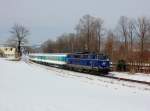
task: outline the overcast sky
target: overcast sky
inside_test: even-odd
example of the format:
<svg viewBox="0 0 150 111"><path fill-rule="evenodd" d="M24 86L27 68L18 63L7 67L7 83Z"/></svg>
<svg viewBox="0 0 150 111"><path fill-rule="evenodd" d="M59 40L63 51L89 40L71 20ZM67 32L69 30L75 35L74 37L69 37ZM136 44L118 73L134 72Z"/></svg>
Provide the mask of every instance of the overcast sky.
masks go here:
<svg viewBox="0 0 150 111"><path fill-rule="evenodd" d="M0 38L1 42L5 41L10 36L9 32L14 23L22 24L29 28L31 33L29 38L30 38L31 43L35 43L34 44L42 42L50 38L54 39L58 36L64 33L66 33L73 32L76 25L81 17L86 14L89 14L93 16L97 16L102 18L106 21L105 22L106 27L115 27L116 24L120 16L125 15L123 16L133 17L135 18L139 16L145 16L149 17L150 15L150 0L0 0Z"/></svg>

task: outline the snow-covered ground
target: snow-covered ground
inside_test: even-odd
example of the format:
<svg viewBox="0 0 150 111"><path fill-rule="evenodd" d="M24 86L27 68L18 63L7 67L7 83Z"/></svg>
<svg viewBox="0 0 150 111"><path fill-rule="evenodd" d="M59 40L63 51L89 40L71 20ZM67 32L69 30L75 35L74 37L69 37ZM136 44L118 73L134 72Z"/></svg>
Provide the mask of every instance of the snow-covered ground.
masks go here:
<svg viewBox="0 0 150 111"><path fill-rule="evenodd" d="M110 72L109 76L118 77L129 79L135 80L142 81L150 82L150 74L139 73L131 74L127 72Z"/></svg>
<svg viewBox="0 0 150 111"><path fill-rule="evenodd" d="M150 91L131 87L127 87L119 84L116 84L112 81L108 83L105 81L97 81L103 79L94 79L97 77L89 76L84 76L87 78L83 78L78 72L78 76L72 76L65 73L65 71L59 69L59 70L52 68L47 69L33 64L28 64L22 61L16 62L18 61L7 61L0 58L0 111L149 111L150 107ZM76 74L74 71L69 74Z"/></svg>

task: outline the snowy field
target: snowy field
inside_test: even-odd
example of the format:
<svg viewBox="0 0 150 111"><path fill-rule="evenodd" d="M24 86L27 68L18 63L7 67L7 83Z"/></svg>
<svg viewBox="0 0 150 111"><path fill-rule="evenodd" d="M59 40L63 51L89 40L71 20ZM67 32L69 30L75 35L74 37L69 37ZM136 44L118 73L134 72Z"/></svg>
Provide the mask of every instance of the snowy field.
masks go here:
<svg viewBox="0 0 150 111"><path fill-rule="evenodd" d="M16 61L7 61L0 58L0 111L150 111L150 90L145 90L141 88L135 87L128 87L120 84L116 84L117 82L112 81L108 82L108 80L104 81L103 79L94 79L98 77L92 76L86 76L83 78L79 73L71 72L70 74L74 75L76 74L79 76L72 76L67 74L62 70L56 70L55 68L51 68L47 69L38 65L32 64L28 64L23 61L18 62ZM147 87L149 86L144 86Z"/></svg>

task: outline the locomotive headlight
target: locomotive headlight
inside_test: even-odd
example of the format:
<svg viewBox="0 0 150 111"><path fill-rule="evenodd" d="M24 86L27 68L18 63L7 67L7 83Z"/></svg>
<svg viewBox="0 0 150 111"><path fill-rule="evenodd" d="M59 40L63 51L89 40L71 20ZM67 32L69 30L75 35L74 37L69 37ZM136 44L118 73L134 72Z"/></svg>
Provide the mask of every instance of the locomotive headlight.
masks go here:
<svg viewBox="0 0 150 111"><path fill-rule="evenodd" d="M106 66L106 62L104 60L102 63L102 66Z"/></svg>

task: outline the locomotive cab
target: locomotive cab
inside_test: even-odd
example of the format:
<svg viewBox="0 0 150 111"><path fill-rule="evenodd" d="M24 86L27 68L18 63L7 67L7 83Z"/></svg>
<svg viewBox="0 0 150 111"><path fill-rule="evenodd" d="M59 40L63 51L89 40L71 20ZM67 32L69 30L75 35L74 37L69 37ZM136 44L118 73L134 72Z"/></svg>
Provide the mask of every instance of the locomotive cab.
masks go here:
<svg viewBox="0 0 150 111"><path fill-rule="evenodd" d="M109 59L106 55L102 54L85 53L75 53L73 54L68 54L67 58L66 62L67 60L67 65L70 67L77 69L84 70L88 70L97 71L101 73L107 73L109 71L110 65Z"/></svg>

